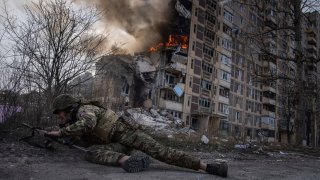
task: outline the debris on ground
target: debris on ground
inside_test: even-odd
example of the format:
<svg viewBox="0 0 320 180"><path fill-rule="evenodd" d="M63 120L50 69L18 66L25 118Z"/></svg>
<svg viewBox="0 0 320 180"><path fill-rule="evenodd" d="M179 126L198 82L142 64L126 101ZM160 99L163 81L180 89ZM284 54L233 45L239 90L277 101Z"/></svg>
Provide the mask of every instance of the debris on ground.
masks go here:
<svg viewBox="0 0 320 180"><path fill-rule="evenodd" d="M207 144L209 143L209 139L204 135L202 135L201 140L202 143Z"/></svg>
<svg viewBox="0 0 320 180"><path fill-rule="evenodd" d="M171 138L176 134L184 134L193 135L197 134L196 132L188 127L183 127L183 123L181 119L177 117L174 117L169 113L165 110L157 110L153 108L149 109L151 110L147 110L140 108L132 108L126 110L126 114L127 114L136 122L140 125L141 129L145 130L149 133L151 134L164 135L170 138Z"/></svg>
<svg viewBox="0 0 320 180"><path fill-rule="evenodd" d="M238 144L234 145L234 148L237 149L244 149L251 148L251 144L247 143L249 144Z"/></svg>

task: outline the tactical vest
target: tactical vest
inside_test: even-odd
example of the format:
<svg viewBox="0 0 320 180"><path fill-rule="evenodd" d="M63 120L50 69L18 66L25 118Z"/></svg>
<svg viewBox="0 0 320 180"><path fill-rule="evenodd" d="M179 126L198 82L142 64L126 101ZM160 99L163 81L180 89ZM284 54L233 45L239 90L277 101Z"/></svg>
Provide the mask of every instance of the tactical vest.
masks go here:
<svg viewBox="0 0 320 180"><path fill-rule="evenodd" d="M105 114L101 117L97 119L97 123L92 133L103 141L107 143L109 143L110 142L112 137L115 124L119 117L115 112L107 108Z"/></svg>

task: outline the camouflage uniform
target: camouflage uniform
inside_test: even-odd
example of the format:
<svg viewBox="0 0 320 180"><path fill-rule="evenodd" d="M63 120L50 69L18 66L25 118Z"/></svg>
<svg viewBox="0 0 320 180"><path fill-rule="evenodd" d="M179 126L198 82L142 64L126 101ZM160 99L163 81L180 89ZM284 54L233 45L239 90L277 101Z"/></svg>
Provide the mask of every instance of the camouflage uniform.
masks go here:
<svg viewBox="0 0 320 180"><path fill-rule="evenodd" d="M68 136L79 137L88 142L96 144L89 148L92 153L85 158L89 161L100 164L109 165L119 165L118 160L125 156L133 149L140 150L145 153L156 159L169 164L191 169L198 170L200 167L200 159L191 156L183 152L164 146L140 130L132 126L124 120L120 118L112 111L101 108L91 105L85 105L80 107L76 114L76 122L66 127L61 129L62 136Z"/></svg>

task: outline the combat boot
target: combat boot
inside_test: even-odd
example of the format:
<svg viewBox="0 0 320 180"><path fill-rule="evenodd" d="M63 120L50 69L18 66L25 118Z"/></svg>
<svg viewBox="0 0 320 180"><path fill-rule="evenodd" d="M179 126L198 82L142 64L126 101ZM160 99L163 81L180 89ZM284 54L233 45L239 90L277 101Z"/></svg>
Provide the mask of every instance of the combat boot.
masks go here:
<svg viewBox="0 0 320 180"><path fill-rule="evenodd" d="M227 177L228 167L227 163L225 162L215 162L211 164L207 164L206 173L207 171L210 175L211 174L223 177Z"/></svg>
<svg viewBox="0 0 320 180"><path fill-rule="evenodd" d="M150 160L148 156L143 156L139 155L141 156L132 156L123 163L122 168L126 171L132 173L139 172L144 170L148 168L149 168L150 164Z"/></svg>

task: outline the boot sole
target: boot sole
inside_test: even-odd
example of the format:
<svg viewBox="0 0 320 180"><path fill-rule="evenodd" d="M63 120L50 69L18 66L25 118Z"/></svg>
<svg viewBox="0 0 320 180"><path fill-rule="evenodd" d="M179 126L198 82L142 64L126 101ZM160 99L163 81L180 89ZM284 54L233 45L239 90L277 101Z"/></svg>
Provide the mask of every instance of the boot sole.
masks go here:
<svg viewBox="0 0 320 180"><path fill-rule="evenodd" d="M215 175L226 178L228 175L228 164L224 162L219 162L219 164L218 162L214 168L213 166L213 169L208 170L210 171L206 170L209 174L211 174Z"/></svg>
<svg viewBox="0 0 320 180"><path fill-rule="evenodd" d="M124 162L123 166L122 166L125 171L130 173L134 173L142 171L150 167L150 161L149 157L145 156L131 156L128 160Z"/></svg>

